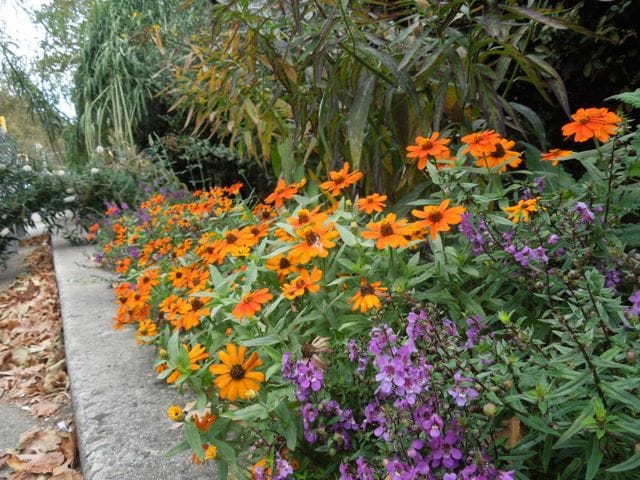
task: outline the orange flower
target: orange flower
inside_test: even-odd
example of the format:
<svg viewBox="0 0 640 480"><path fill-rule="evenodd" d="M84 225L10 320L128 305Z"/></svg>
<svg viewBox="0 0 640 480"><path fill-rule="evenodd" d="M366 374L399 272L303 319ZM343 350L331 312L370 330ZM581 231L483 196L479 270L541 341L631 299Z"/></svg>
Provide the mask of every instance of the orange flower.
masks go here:
<svg viewBox="0 0 640 480"><path fill-rule="evenodd" d="M483 167L488 169L492 169L500 166L500 171L504 173L507 169L507 164L515 169L522 161L518 152L509 150L515 145L515 141L511 141L501 138L493 143L493 149L489 152L483 152L481 156L476 157L475 165L479 167Z"/></svg>
<svg viewBox="0 0 640 480"><path fill-rule="evenodd" d="M278 182L274 192L265 198L264 202L268 204L276 203L275 204L276 207L281 207L284 201L292 198L306 183L306 179L304 179L300 182L287 185L282 177Z"/></svg>
<svg viewBox="0 0 640 480"><path fill-rule="evenodd" d="M198 365L198 362L205 359L209 357L209 355L206 351L204 346L197 343L191 348L192 349L188 352L190 365L189 366L191 370L195 371L199 369L201 365ZM187 346L183 344L184 349L187 350Z"/></svg>
<svg viewBox="0 0 640 480"><path fill-rule="evenodd" d="M530 213L536 212L538 209L538 205L537 203L540 197L535 198L526 200L519 200L515 206L502 208L507 213L509 218L513 223L517 223L521 220L525 222L529 221Z"/></svg>
<svg viewBox="0 0 640 480"><path fill-rule="evenodd" d="M139 322L139 327L137 332L135 336L136 344L140 345L144 343L147 344L150 342L147 340L143 340L142 336L143 337L153 337L157 335L157 326L150 319L146 319Z"/></svg>
<svg viewBox="0 0 640 480"><path fill-rule="evenodd" d="M445 138L438 140L439 132L434 132L431 136L427 138L419 136L415 139L416 145L413 145L406 147L407 153L407 158L418 158L417 168L420 170L424 170L429 156L437 160L440 159L449 159L450 155L450 150L446 146L451 140L447 138Z"/></svg>
<svg viewBox="0 0 640 480"><path fill-rule="evenodd" d="M159 308L161 312L165 313L168 319L175 319L179 315L183 315L191 310L191 305L184 299L173 294L168 296L159 304Z"/></svg>
<svg viewBox="0 0 640 480"><path fill-rule="evenodd" d="M605 142L617 131L622 120L619 116L605 108L580 108L576 113L570 116L574 121L564 125L562 128L563 135L567 136L574 135L574 141L579 142L583 142L595 137L601 142Z"/></svg>
<svg viewBox="0 0 640 480"><path fill-rule="evenodd" d="M198 414L194 414L193 417L194 423L199 431L205 432L209 430L213 424L217 419L217 415L213 415L207 410L201 419Z"/></svg>
<svg viewBox="0 0 640 480"><path fill-rule="evenodd" d="M268 288L263 288L261 289L247 294L242 297L241 302L237 304L232 313L236 318L240 319L243 317L252 318L256 313L262 309L262 305L269 301L274 297L269 292Z"/></svg>
<svg viewBox="0 0 640 480"><path fill-rule="evenodd" d="M266 268L276 272L281 279L290 273L297 273L300 269L289 257L282 254L277 255L277 256L269 258L266 262Z"/></svg>
<svg viewBox="0 0 640 480"><path fill-rule="evenodd" d="M558 159L568 156L573 154L574 152L570 150L550 149L549 152L541 154L540 161L552 162L552 166L557 166L559 162Z"/></svg>
<svg viewBox="0 0 640 480"><path fill-rule="evenodd" d="M374 308L377 309L381 308L381 304L379 296L380 296L388 289L385 287L381 287L381 282L368 283L365 279L361 279L361 285L359 291L348 301L354 304L352 308L354 311L358 309L363 313L365 313L369 310Z"/></svg>
<svg viewBox="0 0 640 480"><path fill-rule="evenodd" d="M388 246L396 248L407 245L408 241L404 235L410 235L414 232L414 227L407 224L407 219L403 219L396 221L396 214L390 213L382 220L378 222L372 222L367 225L367 229L362 232L362 237L366 239L375 239L377 249L383 249Z"/></svg>
<svg viewBox="0 0 640 480"><path fill-rule="evenodd" d="M192 246L192 240L188 239L187 238L184 242L178 245L174 248L174 252L175 256L179 258L185 256Z"/></svg>
<svg viewBox="0 0 640 480"><path fill-rule="evenodd" d="M127 273L132 263L131 258L127 257L123 259L118 261L117 264L116 272L124 275L125 274Z"/></svg>
<svg viewBox="0 0 640 480"><path fill-rule="evenodd" d="M470 153L475 158L482 157L482 155L492 152L494 149L494 144L499 141L500 135L493 130L484 130L486 131L475 132L467 135L461 138L461 141L467 145L462 151L462 153Z"/></svg>
<svg viewBox="0 0 640 480"><path fill-rule="evenodd" d="M177 265L168 272L167 278L172 284L176 288L186 288L189 284L189 280L190 276L191 268Z"/></svg>
<svg viewBox="0 0 640 480"><path fill-rule="evenodd" d="M276 217L278 215L273 210L271 206L263 203L259 203L261 204L256 205L252 211L253 214L259 219L264 222Z"/></svg>
<svg viewBox="0 0 640 480"><path fill-rule="evenodd" d="M213 374L217 376L214 381L215 385L219 388L219 397L234 402L237 398L246 399L253 398L260 389L260 382L265 381L265 373L253 371L263 364L256 352L253 352L246 361L244 359L246 351L246 346L237 346L231 343L226 345L226 351L221 351L217 353L222 364L214 364L209 367L209 371Z"/></svg>
<svg viewBox="0 0 640 480"><path fill-rule="evenodd" d="M438 206L426 206L421 210L412 210L412 215L423 220L416 223L422 227L428 227L430 231L430 236L432 240L436 239L438 232L450 231L450 225L454 225L460 223L462 219L462 214L467 210L463 207L459 206L448 208L450 200L446 199Z"/></svg>
<svg viewBox="0 0 640 480"><path fill-rule="evenodd" d="M381 195L377 193L372 194L358 200L357 205L359 211L363 211L367 214L371 214L374 212L379 212L383 211L386 206L386 203L384 203L387 199L387 195Z"/></svg>
<svg viewBox="0 0 640 480"><path fill-rule="evenodd" d="M341 194L341 190L348 187L361 179L363 175L361 171L355 170L349 174L350 165L347 161L339 171L333 171L329 172L330 180L324 182L319 185L321 189L327 190L330 195L337 196Z"/></svg>
<svg viewBox="0 0 640 480"><path fill-rule="evenodd" d="M291 283L282 285L283 294L287 299L292 300L298 296L302 296L305 292L314 293L320 289L320 285L318 283L322 277L322 271L315 266L310 274L305 268L300 271L300 275L294 279Z"/></svg>
<svg viewBox="0 0 640 480"><path fill-rule="evenodd" d="M146 271L138 278L137 285L140 290L146 292L150 291L152 287L159 285L160 281L159 279L160 273L158 268L153 268Z"/></svg>
<svg viewBox="0 0 640 480"><path fill-rule="evenodd" d="M318 222L322 223L327 217L327 213L319 213L320 206L318 206L312 210L309 210L304 208L297 211L296 214L288 218L287 222L296 228L300 228L313 222Z"/></svg>
<svg viewBox="0 0 640 480"><path fill-rule="evenodd" d="M334 229L334 223L323 224L321 220L309 225L295 231L296 235L301 239L300 243L296 244L290 252L290 257L300 264L307 264L312 258L317 257L325 258L328 254L328 250L335 246L333 239L339 236L338 231Z"/></svg>
<svg viewBox="0 0 640 480"><path fill-rule="evenodd" d="M267 466L267 458L262 458L252 466L251 473L252 471L252 480L263 479L271 479L272 473L272 468Z"/></svg>

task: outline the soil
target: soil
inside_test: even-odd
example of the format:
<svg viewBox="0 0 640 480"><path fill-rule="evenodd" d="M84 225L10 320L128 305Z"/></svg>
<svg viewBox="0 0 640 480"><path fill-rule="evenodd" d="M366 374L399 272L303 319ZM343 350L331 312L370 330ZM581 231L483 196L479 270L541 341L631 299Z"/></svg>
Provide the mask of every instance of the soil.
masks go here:
<svg viewBox="0 0 640 480"><path fill-rule="evenodd" d="M50 235L42 235L29 238L21 243L22 255L16 255L23 273L0 291L0 412L10 417L6 422L14 427L0 431L0 445L6 446L10 435L19 439L15 448L0 448L0 480L83 480L78 465L75 433L73 428L69 381L66 371L58 292L52 260ZM18 435L20 427L29 427Z"/></svg>

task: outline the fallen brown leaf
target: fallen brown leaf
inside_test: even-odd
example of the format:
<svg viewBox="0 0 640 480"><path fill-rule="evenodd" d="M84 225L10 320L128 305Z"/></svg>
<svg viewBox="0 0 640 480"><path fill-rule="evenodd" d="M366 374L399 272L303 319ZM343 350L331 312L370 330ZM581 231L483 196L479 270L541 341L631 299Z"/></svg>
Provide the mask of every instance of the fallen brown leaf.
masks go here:
<svg viewBox="0 0 640 480"><path fill-rule="evenodd" d="M515 447L520 441L524 435L524 430L520 420L516 415L504 421L503 420L502 424L505 428L497 434L497 438L506 438L505 446L510 449Z"/></svg>

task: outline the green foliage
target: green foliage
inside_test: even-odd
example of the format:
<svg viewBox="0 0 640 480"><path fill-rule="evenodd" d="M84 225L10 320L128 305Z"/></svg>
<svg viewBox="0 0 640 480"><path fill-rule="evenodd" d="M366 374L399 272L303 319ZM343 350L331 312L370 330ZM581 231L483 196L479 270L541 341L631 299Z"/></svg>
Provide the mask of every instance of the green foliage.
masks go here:
<svg viewBox="0 0 640 480"><path fill-rule="evenodd" d="M411 144L416 135L442 129L452 132L467 132L480 122L501 132L512 128L528 138L528 132L535 132L535 139L542 148L546 142L539 117L520 100L515 104L509 92L519 83L531 84L548 103L556 102L569 114L567 95L559 74L532 48L531 41L541 30L579 28L564 21L561 12L548 12L488 2L396 2L393 6L373 5L369 2L324 2L302 1L291 4L238 2L216 5L212 11L212 30L193 38L188 50L177 48L169 51L175 80L168 92L176 98L174 107L185 111L196 132L209 131L224 138L244 156L255 158L263 165L270 161L277 177L281 174L289 181L301 176L300 166L316 175L346 160L367 174L365 188L395 194L407 192L417 180L410 169L405 169L404 146ZM285 145L294 161L284 164L279 146Z"/></svg>

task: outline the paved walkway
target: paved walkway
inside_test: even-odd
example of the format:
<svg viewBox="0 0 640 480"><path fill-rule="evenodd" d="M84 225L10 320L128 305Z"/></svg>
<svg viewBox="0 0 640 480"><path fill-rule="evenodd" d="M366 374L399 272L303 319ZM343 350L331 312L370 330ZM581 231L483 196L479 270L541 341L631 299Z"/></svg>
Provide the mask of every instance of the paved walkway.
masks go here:
<svg viewBox="0 0 640 480"><path fill-rule="evenodd" d="M54 238L54 261L60 296L64 330L64 339L81 463L86 480L173 480L177 479L202 480L216 478L215 465L212 461L202 466L193 465L189 454L185 453L168 459L162 454L183 439L181 432L168 429L171 425L166 416L166 407L176 400L175 390L156 380L153 368L153 349L138 347L131 331L112 331L112 320L116 310L115 296L110 287L113 276L94 267L91 259L92 247L72 246L60 238Z"/></svg>

